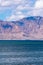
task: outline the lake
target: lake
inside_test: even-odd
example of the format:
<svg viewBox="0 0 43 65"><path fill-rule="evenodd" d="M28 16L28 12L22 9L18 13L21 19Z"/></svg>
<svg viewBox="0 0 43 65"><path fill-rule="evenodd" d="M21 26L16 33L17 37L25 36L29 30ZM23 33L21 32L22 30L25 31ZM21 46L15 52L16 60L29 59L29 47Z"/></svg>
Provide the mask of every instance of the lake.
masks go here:
<svg viewBox="0 0 43 65"><path fill-rule="evenodd" d="M12 42L12 44L8 43L10 44L4 43L2 45L2 40L0 43L0 65L43 65L43 44L41 43L36 42L38 43L33 42L35 43L31 42L31 44L29 41L29 44L24 43L26 44L23 43L21 45L19 41L18 45L17 43L13 44Z"/></svg>

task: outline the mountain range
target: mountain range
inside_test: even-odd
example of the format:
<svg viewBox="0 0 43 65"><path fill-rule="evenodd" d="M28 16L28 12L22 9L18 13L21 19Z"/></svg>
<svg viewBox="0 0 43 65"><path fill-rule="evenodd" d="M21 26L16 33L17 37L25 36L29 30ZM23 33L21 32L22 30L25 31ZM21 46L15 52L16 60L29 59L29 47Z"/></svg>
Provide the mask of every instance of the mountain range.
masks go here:
<svg viewBox="0 0 43 65"><path fill-rule="evenodd" d="M0 40L43 40L43 17L39 16L32 16L30 17L26 17L17 21L4 21L0 20Z"/></svg>

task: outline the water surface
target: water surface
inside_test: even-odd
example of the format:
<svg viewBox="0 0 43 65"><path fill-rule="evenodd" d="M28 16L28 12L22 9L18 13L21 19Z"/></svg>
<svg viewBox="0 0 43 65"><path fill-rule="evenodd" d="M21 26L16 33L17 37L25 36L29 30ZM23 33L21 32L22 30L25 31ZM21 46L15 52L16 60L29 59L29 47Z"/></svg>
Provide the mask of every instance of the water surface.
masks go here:
<svg viewBox="0 0 43 65"><path fill-rule="evenodd" d="M9 45L3 44L5 45L1 44L0 45L0 65L43 65L43 44L35 44L31 43L33 44L10 44L12 45L8 44Z"/></svg>

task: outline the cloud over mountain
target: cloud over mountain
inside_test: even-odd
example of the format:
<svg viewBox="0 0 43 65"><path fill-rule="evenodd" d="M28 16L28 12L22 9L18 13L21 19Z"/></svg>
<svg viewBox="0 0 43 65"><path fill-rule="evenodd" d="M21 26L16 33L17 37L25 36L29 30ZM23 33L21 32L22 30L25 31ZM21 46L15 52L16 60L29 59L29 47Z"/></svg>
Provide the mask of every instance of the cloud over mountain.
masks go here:
<svg viewBox="0 0 43 65"><path fill-rule="evenodd" d="M10 20L11 21L13 20L17 20L25 17L24 16L26 17L29 16L43 16L43 0L0 0L0 19L3 20Z"/></svg>

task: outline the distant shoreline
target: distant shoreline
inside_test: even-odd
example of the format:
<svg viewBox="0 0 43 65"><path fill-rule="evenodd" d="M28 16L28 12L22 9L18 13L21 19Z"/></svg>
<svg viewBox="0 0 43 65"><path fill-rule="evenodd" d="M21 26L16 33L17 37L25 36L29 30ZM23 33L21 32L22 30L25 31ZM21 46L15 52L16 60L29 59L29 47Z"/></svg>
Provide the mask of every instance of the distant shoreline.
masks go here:
<svg viewBox="0 0 43 65"><path fill-rule="evenodd" d="M21 44L25 45L26 43L26 45L30 44L31 45L32 44L43 45L43 40L0 40L0 45L20 45L18 44L22 45Z"/></svg>

